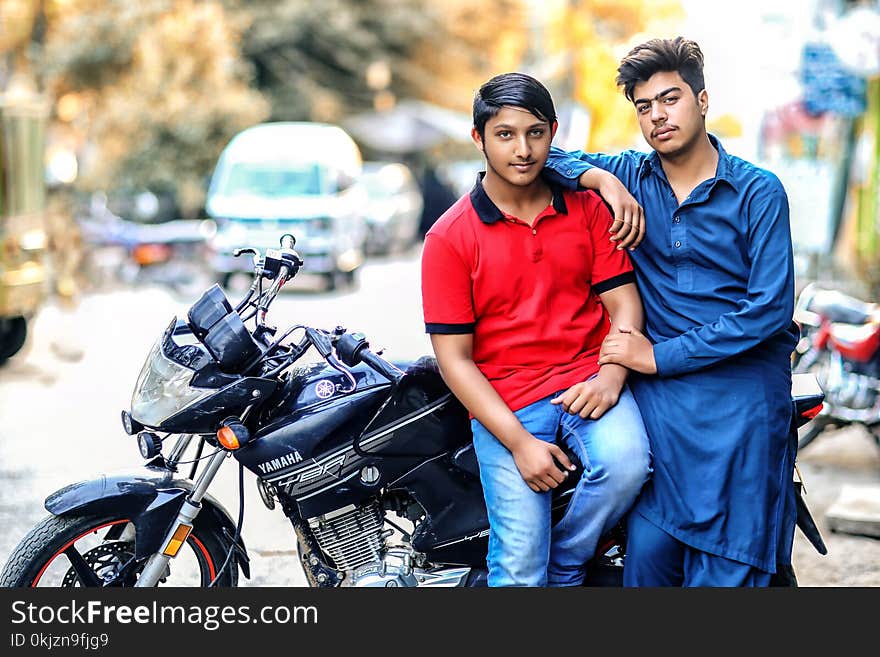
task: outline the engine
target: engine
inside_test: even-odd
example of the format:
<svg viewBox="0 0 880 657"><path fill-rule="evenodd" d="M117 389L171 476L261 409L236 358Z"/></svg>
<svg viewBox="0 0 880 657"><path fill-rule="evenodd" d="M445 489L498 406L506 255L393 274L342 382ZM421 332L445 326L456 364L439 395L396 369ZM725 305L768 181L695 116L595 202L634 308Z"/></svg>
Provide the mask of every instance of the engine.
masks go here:
<svg viewBox="0 0 880 657"><path fill-rule="evenodd" d="M378 501L364 507L349 506L318 517L309 519L308 524L316 540L324 553L332 559L338 570L349 572L365 564L379 560L385 545L385 539L393 532L389 530L383 532L383 517Z"/></svg>
<svg viewBox="0 0 880 657"><path fill-rule="evenodd" d="M848 373L839 381L839 385L831 391L834 402L852 409L861 410L873 407L877 400L877 394L880 387L880 381L864 375L852 373Z"/></svg>
<svg viewBox="0 0 880 657"><path fill-rule="evenodd" d="M378 501L364 507L349 506L308 520L309 526L322 551L332 560L338 569L346 572L345 585L355 587L447 587L462 586L470 572L470 568L449 568L432 570L421 568L421 557L409 545L387 548L386 539L393 534L393 530L383 530L383 514Z"/></svg>

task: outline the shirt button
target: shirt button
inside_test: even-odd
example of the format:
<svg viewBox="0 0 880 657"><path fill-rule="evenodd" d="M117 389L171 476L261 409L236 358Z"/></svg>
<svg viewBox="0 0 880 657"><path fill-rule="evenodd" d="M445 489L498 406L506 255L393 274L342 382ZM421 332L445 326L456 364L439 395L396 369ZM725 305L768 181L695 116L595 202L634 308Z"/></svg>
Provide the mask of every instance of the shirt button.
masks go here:
<svg viewBox="0 0 880 657"><path fill-rule="evenodd" d="M565 172L568 174L572 174L573 173L573 169L569 169Z"/></svg>
<svg viewBox="0 0 880 657"><path fill-rule="evenodd" d="M675 247L678 248L681 246L681 242L680 241L676 241L674 244Z"/></svg>
<svg viewBox="0 0 880 657"><path fill-rule="evenodd" d="M677 224L680 223L680 218L677 216L673 218L673 223Z"/></svg>
<svg viewBox="0 0 880 657"><path fill-rule="evenodd" d="M532 232L533 235L536 235L536 229L533 229Z"/></svg>

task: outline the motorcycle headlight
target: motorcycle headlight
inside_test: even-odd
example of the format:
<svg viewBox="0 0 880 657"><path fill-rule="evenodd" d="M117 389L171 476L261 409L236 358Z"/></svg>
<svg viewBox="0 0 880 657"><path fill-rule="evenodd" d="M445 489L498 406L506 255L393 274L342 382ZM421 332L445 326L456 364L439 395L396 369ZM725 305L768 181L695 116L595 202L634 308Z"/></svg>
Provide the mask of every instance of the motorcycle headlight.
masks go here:
<svg viewBox="0 0 880 657"><path fill-rule="evenodd" d="M217 390L191 387L190 383L195 371L169 358L165 352L165 347L171 339L176 322L176 318L169 327L151 348L137 380L132 397L131 406L131 416L138 422L148 427L159 427L165 420L190 405L216 392Z"/></svg>

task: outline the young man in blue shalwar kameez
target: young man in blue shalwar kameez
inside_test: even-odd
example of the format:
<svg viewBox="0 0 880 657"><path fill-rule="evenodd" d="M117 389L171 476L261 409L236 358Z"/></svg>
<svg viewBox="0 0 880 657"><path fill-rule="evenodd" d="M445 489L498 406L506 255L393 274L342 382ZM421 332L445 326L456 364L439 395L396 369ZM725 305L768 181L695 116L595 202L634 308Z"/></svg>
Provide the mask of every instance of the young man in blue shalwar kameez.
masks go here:
<svg viewBox="0 0 880 657"><path fill-rule="evenodd" d="M767 586L778 565L789 565L796 516L792 475L797 440L790 433L790 357L798 331L793 324L794 280L787 196L776 176L728 153L705 128L708 98L703 79L703 57L698 44L680 37L672 40L655 39L635 48L621 61L617 81L633 104L650 153L628 151L615 156L553 150L547 164L566 184L599 190L614 211L620 245L640 244L631 253L645 309L645 331L621 329L605 338L599 363L619 363L641 374L631 377L631 385L649 433L655 470L630 514L624 581L629 586Z"/></svg>

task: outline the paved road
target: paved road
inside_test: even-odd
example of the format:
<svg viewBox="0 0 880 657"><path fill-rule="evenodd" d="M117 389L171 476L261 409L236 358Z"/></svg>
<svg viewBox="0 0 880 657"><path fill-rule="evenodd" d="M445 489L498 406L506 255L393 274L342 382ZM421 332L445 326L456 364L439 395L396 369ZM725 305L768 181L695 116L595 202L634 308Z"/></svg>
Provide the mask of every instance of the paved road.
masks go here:
<svg viewBox="0 0 880 657"><path fill-rule="evenodd" d="M31 348L0 370L0 563L4 562L16 543L45 512L41 505L45 496L61 486L106 471L136 467L142 462L133 439L122 433L118 413L129 405L131 391L146 352L174 314L182 315L192 300L176 299L160 288L136 290L116 290L84 296L76 309L68 312L49 305L36 320ZM322 293L305 279L279 298L273 309L273 322L280 326L295 322L330 328L338 324L365 332L375 348L386 347L388 357L408 360L430 352L430 344L422 331L417 250L405 256L372 261L362 270L358 292ZM808 501L821 526L824 513L846 483L880 483L880 449L855 429L820 437L799 459L808 486ZM253 474L246 473L246 509L243 533L252 558L252 579L241 582L247 586L300 586L306 584L297 562L293 532L280 510L267 511L256 493ZM824 531L831 553L823 558L815 554L799 534L795 548L795 565L803 586L880 586L880 541ZM238 511L237 471L231 462L223 468L212 491L235 517Z"/></svg>

